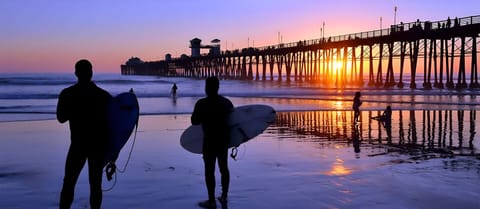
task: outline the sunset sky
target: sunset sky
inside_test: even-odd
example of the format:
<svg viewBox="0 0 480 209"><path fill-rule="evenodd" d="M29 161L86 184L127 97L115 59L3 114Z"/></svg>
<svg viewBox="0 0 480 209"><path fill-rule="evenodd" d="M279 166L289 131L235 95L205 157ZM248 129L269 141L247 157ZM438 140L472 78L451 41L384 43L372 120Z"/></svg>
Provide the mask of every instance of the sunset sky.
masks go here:
<svg viewBox="0 0 480 209"><path fill-rule="evenodd" d="M396 21L411 22L418 20L444 20L448 18L472 16L480 15L480 1L476 0L349 0L188 0L171 1L151 0L89 0L75 1L53 0L1 0L0 8L0 72L72 72L75 61L82 58L91 59L96 72L120 72L120 65L133 56L149 61L164 59L166 53L170 53L174 58L184 54L190 55L189 40L199 37L205 45L214 39L221 39L221 50L251 46L257 47L278 44L278 33L285 43L319 38L323 22L325 22L325 37L380 29L380 16L383 29L394 23L394 7L397 6Z"/></svg>

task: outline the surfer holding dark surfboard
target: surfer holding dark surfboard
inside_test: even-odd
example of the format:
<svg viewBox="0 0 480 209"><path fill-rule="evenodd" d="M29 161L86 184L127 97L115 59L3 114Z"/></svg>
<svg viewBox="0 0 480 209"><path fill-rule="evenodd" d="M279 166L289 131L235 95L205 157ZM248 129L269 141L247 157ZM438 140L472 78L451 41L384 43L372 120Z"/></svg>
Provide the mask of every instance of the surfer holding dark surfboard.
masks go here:
<svg viewBox="0 0 480 209"><path fill-rule="evenodd" d="M217 160L221 175L222 194L218 199L224 205L227 201L230 177L228 166L228 155L229 135L228 118L234 107L230 100L218 94L219 85L219 81L217 77L210 77L206 79L205 86L205 90L207 97L201 99L196 102L191 118L191 123L194 125L201 125L204 133L203 152L205 178L208 194L208 200L197 203L199 206L205 208L216 208L215 193L215 163Z"/></svg>
<svg viewBox="0 0 480 209"><path fill-rule="evenodd" d="M61 123L69 122L71 134L71 142L66 160L65 169L65 175L63 181L63 185L60 197L60 209L69 209L74 199L74 192L76 183L82 169L87 161L89 169L90 199L90 209L100 209L102 200L102 173L104 162L104 153L108 138L107 113L108 104L112 97L108 92L98 87L91 81L92 75L92 64L87 60L80 60L75 65L75 74L78 80L76 84L62 90L58 100L57 111L57 120Z"/></svg>

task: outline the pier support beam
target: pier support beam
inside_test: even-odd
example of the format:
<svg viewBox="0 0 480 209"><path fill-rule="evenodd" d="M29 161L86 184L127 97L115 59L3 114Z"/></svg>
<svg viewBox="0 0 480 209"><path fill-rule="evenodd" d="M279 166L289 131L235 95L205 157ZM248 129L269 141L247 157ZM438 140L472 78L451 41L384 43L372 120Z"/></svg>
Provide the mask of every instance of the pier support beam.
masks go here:
<svg viewBox="0 0 480 209"><path fill-rule="evenodd" d="M471 69L471 77L470 88L480 88L480 85L478 81L477 57L477 49L476 36L473 36L472 39L472 50Z"/></svg>
<svg viewBox="0 0 480 209"><path fill-rule="evenodd" d="M459 65L458 78L458 82L456 88L459 89L463 89L467 88L465 68L465 37L461 37L461 43L460 58Z"/></svg>

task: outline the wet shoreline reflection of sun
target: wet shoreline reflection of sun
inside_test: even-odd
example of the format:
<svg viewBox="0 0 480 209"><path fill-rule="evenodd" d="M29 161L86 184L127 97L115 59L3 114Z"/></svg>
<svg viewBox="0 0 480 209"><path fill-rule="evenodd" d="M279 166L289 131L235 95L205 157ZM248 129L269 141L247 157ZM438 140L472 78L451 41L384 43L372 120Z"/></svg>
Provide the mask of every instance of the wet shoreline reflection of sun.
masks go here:
<svg viewBox="0 0 480 209"><path fill-rule="evenodd" d="M344 160L341 159L337 157L333 163L330 170L324 173L330 176L343 176L350 175L352 172L352 170L344 166Z"/></svg>

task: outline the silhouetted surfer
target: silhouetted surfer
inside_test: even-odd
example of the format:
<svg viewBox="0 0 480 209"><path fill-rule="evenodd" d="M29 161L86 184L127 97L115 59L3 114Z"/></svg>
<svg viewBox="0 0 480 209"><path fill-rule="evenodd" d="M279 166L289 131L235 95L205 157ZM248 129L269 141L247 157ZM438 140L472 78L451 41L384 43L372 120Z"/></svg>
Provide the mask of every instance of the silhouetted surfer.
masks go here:
<svg viewBox="0 0 480 209"><path fill-rule="evenodd" d="M177 94L177 90L178 88L176 84L177 83L174 83L171 89L170 96L171 94L172 100L173 105L176 105Z"/></svg>
<svg viewBox="0 0 480 209"><path fill-rule="evenodd" d="M176 84L177 83L174 83L171 89L171 94L172 98L174 98L175 99L177 94L177 90L178 88Z"/></svg>
<svg viewBox="0 0 480 209"><path fill-rule="evenodd" d="M224 205L227 201L230 177L228 166L228 155L229 133L228 126L227 124L229 115L233 110L233 105L230 100L218 94L219 85L219 81L217 77L210 77L206 79L205 90L207 97L199 100L195 105L193 113L191 117L191 123L195 125L201 124L204 133L203 152L205 179L208 192L208 200L199 203L199 206L206 208L216 208L215 195L215 163L217 159L221 175L222 194L218 199Z"/></svg>
<svg viewBox="0 0 480 209"><path fill-rule="evenodd" d="M381 121L383 126L385 127L387 134L387 140L390 145L391 142L391 129L392 129L391 125L392 121L391 120L392 114L392 110L390 104L383 113L381 117Z"/></svg>
<svg viewBox="0 0 480 209"><path fill-rule="evenodd" d="M108 92L96 86L91 80L93 72L91 63L87 60L80 60L75 65L75 72L78 82L62 91L59 97L57 108L57 120L61 123L69 121L71 136L71 144L67 155L65 167L65 175L63 181L63 185L60 197L60 209L69 209L73 201L75 186L80 173L86 162L88 161L90 191L90 209L100 209L102 200L102 173L105 150L108 138L107 115L107 108L109 100L112 98Z"/></svg>
<svg viewBox="0 0 480 209"><path fill-rule="evenodd" d="M359 120L360 113L360 109L359 108L362 104L361 99L360 101L361 94L360 92L356 92L354 97L353 102L352 108L354 111L354 122L358 122Z"/></svg>

